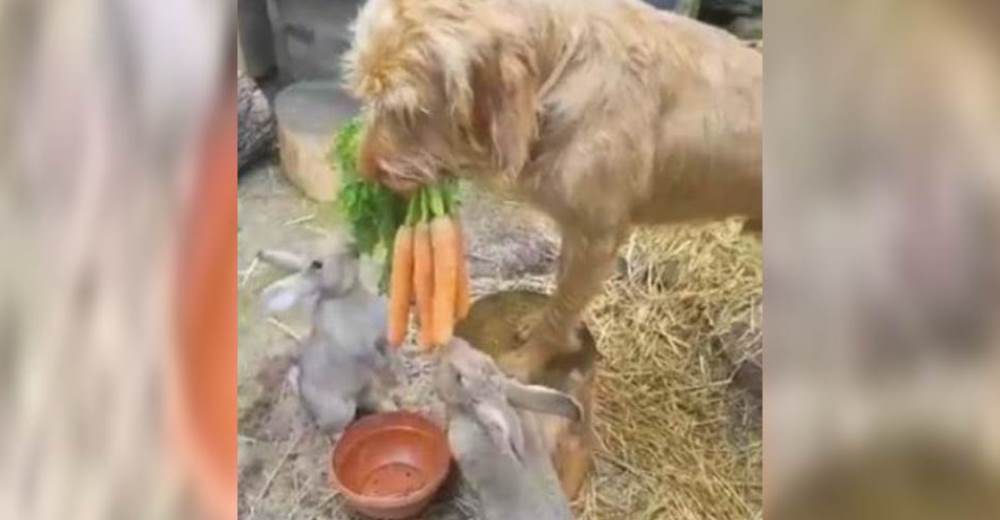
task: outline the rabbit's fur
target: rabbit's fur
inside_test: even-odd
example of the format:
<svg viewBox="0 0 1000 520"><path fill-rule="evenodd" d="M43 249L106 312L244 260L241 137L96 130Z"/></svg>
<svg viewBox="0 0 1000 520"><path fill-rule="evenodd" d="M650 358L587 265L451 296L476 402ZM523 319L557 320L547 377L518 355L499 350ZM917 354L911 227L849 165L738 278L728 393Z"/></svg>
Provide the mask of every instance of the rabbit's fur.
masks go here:
<svg viewBox="0 0 1000 520"><path fill-rule="evenodd" d="M350 243L337 244L328 255L311 262L294 254L280 251L263 251L257 256L262 260L295 273L270 285L261 294L265 313L277 313L303 303L312 307L312 329L308 337L303 340L296 367L291 376L307 412L325 434L336 436L352 421L358 408L383 411L392 410L396 406L387 398L385 386L394 382L386 340L386 301L365 289L360 280L358 254Z"/></svg>
<svg viewBox="0 0 1000 520"><path fill-rule="evenodd" d="M437 389L447 408L449 444L463 475L471 485L480 501L482 517L487 520L506 519L556 520L573 518L569 505L551 461L549 448L545 444L541 427L535 413L556 414L578 422L582 417L580 405L569 395L542 386L526 385L504 375L491 357L475 349L463 340L455 337L442 351L441 363L435 376Z"/></svg>

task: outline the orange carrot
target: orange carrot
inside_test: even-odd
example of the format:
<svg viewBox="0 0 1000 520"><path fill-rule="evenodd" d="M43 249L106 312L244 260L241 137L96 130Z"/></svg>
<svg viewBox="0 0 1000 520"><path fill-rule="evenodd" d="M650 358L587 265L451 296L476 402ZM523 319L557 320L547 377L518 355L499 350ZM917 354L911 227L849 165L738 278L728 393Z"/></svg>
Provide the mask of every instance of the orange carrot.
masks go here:
<svg viewBox="0 0 1000 520"><path fill-rule="evenodd" d="M414 251L414 235L412 227L404 223L397 231L394 244L390 285L390 297L388 319L388 331L387 338L390 345L397 347L401 345L406 335L413 287Z"/></svg>
<svg viewBox="0 0 1000 520"><path fill-rule="evenodd" d="M414 226L413 253L413 284L420 324L419 344L424 347L430 347L433 343L432 327L433 297L434 282L433 261L430 233L430 227L426 221L421 221Z"/></svg>
<svg viewBox="0 0 1000 520"><path fill-rule="evenodd" d="M466 257L466 246L463 231L459 219L455 215L454 222L457 249L456 253L457 265L457 275L455 309L455 316L456 320L464 319L468 314L471 305L470 288L470 282Z"/></svg>
<svg viewBox="0 0 1000 520"><path fill-rule="evenodd" d="M430 232L434 261L434 284L432 318L433 318L432 337L433 345L443 345L451 339L454 326L457 277L458 271L457 238L454 222L444 211L440 192L433 192L433 200L437 215L430 224Z"/></svg>

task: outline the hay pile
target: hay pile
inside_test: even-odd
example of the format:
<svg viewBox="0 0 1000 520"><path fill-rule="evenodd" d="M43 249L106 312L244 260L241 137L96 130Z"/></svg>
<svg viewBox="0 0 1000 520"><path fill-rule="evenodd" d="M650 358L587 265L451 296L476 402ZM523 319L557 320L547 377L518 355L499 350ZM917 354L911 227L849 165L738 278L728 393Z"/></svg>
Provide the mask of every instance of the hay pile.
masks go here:
<svg viewBox="0 0 1000 520"><path fill-rule="evenodd" d="M622 250L618 274L605 285L605 291L591 306L588 321L603 358L599 363L595 427L599 438L595 471L574 507L581 519L642 519L743 520L761 517L762 483L762 447L760 437L760 401L736 384L744 368L760 362L761 334L762 261L760 240L741 233L742 225L738 220L721 223L639 230ZM485 277L472 280L475 295L514 289L528 289L551 293L554 288L552 275L521 275L517 277Z"/></svg>
<svg viewBox="0 0 1000 520"><path fill-rule="evenodd" d="M759 240L741 235L738 221L711 225L639 231L623 251L624 260L618 276L607 284L605 293L592 305L590 323L603 357L598 374L596 425L601 446L597 455L597 470L578 506L584 519L747 519L761 516L762 454L758 414L730 384L737 363L760 348L760 299L762 287L762 265Z"/></svg>
<svg viewBox="0 0 1000 520"><path fill-rule="evenodd" d="M701 226L683 226L639 231L622 250L618 274L606 284L604 293L591 305L588 321L603 358L599 363L595 424L599 439L594 472L574 508L582 519L749 519L761 516L761 455L759 405L731 386L739 362L760 350L761 255L758 240L741 234L739 221ZM241 413L240 518L322 518L355 519L325 484L328 443L307 424L296 399L283 387L287 360L268 372L260 400ZM523 232L508 240L490 233L485 224L500 222L507 231L515 220L505 212L487 212L468 222L473 237L487 245L501 243L531 265L518 266L509 258L472 244L475 296L511 289L552 290L557 236L525 219ZM429 386L429 368L423 358L413 354L402 401L405 407L433 412L435 397ZM455 481L423 518L438 520L471 519L467 489ZM256 294L266 281L261 278L245 289Z"/></svg>

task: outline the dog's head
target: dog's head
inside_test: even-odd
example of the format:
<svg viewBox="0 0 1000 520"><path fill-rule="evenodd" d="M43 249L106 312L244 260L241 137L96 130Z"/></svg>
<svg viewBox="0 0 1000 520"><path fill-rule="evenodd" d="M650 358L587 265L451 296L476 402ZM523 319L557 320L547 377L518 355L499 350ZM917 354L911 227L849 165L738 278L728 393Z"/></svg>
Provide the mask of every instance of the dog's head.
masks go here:
<svg viewBox="0 0 1000 520"><path fill-rule="evenodd" d="M361 143L360 166L363 173L396 190L408 191L448 173L467 171L483 174L516 175L528 160L529 147L536 132L537 68L523 19L497 10L489 3L472 0L368 0L354 24L354 44L345 57L346 86L363 102L367 127Z"/></svg>

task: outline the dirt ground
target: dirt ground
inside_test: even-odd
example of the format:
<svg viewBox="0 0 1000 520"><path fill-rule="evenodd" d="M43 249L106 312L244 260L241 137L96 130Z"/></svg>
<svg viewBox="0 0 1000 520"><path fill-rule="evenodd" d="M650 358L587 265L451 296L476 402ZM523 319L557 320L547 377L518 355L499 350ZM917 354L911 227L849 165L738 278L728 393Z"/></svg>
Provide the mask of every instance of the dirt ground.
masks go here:
<svg viewBox="0 0 1000 520"><path fill-rule="evenodd" d="M351 515L327 484L330 443L311 427L284 378L296 348L295 338L307 333L306 316L293 313L273 319L260 316L258 298L262 288L282 275L271 267L254 263L254 256L260 248L283 248L306 254L317 254L340 225L333 204L317 204L302 197L273 164L264 164L241 176L239 191L239 335L239 442L239 518L244 519L361 518ZM746 486L730 483L731 472L717 477L711 468L692 468L693 477L677 469L677 496L671 497L673 490L662 489L669 500L681 504L695 518L751 518L759 515L759 458L749 455L759 443L759 403L754 401L753 373L748 392L704 380L709 405L726 408L693 421L689 429L678 423L678 440L702 434L709 445L718 437L733 448L708 446L707 450L733 452L725 463L746 465L737 471ZM544 219L516 204L468 192L462 216L469 242L473 297L500 289L521 288L550 291L559 238ZM574 505L582 518L678 518L672 505L657 505L649 497L664 480L628 458L628 431L619 431L619 421L608 418L620 411L617 399L609 399L598 407L598 431L604 438L595 460L596 469L584 496ZM732 369L745 353L759 348L759 336L749 348L740 341L759 329L759 316L755 326L736 326L705 342L704 352L680 353L680 361L695 360L696 367L670 367L694 373L699 365L708 377L739 384L744 371ZM400 366L403 383L395 395L405 408L418 409L436 420L443 420L443 413L429 385L430 362L404 348ZM471 496L454 475L423 519L476 518ZM598 344L602 347L601 336L613 344L623 332L602 326L616 314L639 306L605 299L596 303ZM618 379L635 372L634 362L611 350L605 375L599 372L599 388L614 388ZM624 254L618 279L642 280L640 254ZM727 489L718 492L719 501L736 499L737 505L697 504L700 496L713 497L719 481ZM368 283L374 283L376 266L366 264L364 274ZM678 414L705 414L680 407ZM664 433L664 442L671 442L673 433ZM710 432L704 434L705 424L712 424ZM623 394L624 403L636 399ZM629 492L617 497L614 490Z"/></svg>
<svg viewBox="0 0 1000 520"><path fill-rule="evenodd" d="M339 498L327 487L329 442L313 430L285 378L296 349L296 339L305 335L308 329L307 317L300 311L292 311L286 316L267 318L260 313L258 297L262 289L283 275L273 268L253 261L257 251L263 248L284 249L308 255L318 255L332 235L342 232L334 204L311 202L284 178L276 164L265 163L242 175L239 188L239 308L240 518L356 518L343 508ZM544 222L511 203L479 197L465 206L477 208L476 215L463 218L469 238L470 264L474 296L493 289L495 279L521 280L526 286L540 288L553 268L557 250L557 238ZM405 408L418 410L439 421L443 421L443 410L429 385L430 362L406 348L399 360L403 383L394 395ZM467 491L453 478L424 518L445 519L475 518ZM374 287L378 267L369 262L363 266L363 275L369 287Z"/></svg>

